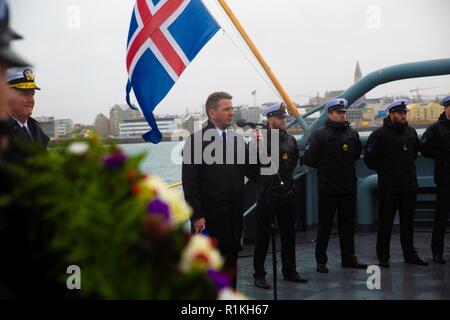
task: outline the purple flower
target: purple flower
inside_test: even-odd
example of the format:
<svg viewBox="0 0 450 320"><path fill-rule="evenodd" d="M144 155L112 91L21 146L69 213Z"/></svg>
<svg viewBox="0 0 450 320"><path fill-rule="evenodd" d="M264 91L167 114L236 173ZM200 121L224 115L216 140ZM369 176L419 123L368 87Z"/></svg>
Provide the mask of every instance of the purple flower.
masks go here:
<svg viewBox="0 0 450 320"><path fill-rule="evenodd" d="M220 272L213 270L209 269L207 273L217 290L219 291L230 286L231 282L230 278L226 275Z"/></svg>
<svg viewBox="0 0 450 320"><path fill-rule="evenodd" d="M118 152L117 152L110 155L103 157L103 162L106 167L112 169L117 168L123 166L127 159L127 157L125 154Z"/></svg>
<svg viewBox="0 0 450 320"><path fill-rule="evenodd" d="M154 199L156 200L151 201L148 206L148 212L151 214L161 215L164 219L167 222L170 218L169 206L166 203L160 199Z"/></svg>

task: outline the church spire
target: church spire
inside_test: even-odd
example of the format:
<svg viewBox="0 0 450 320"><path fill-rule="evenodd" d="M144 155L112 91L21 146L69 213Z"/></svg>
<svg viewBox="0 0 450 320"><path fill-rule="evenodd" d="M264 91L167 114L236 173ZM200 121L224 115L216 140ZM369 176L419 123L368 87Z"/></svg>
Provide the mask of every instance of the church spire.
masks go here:
<svg viewBox="0 0 450 320"><path fill-rule="evenodd" d="M359 65L359 61L356 61L355 76L355 82L359 82L357 81L361 80L362 76L361 67Z"/></svg>
<svg viewBox="0 0 450 320"><path fill-rule="evenodd" d="M359 61L357 61L356 68L355 67L354 81L355 83L361 79L362 78L362 74L361 69L359 63Z"/></svg>

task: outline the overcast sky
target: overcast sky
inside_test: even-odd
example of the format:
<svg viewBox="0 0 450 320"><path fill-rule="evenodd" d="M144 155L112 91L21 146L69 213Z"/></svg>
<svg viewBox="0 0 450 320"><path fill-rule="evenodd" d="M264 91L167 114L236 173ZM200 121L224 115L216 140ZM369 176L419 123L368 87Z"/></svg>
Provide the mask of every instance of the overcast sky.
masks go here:
<svg viewBox="0 0 450 320"><path fill-rule="evenodd" d="M450 57L450 0L281 0L274 1L258 0L228 0L229 4L278 77L296 102L305 103L309 96L329 90L345 89L352 84L356 61L360 62L363 74L394 64ZM125 63L126 41L134 0L10 0L13 28L24 36L25 40L16 43L13 47L35 66L36 80L43 90L36 95L35 116L47 115L62 118L72 118L75 122L92 123L98 113L108 114L111 105L124 103L124 90L127 78ZM218 7L216 0L203 0L230 38L221 31L205 46L156 110L158 114L182 114L188 107L190 111L200 110L208 94L218 90L229 91L234 97L234 104L253 104L252 90L257 90L257 103L279 100L277 95L248 61L250 54L243 46L232 27ZM369 97L396 94L408 94L411 88L425 88L421 94L428 95L450 93L450 76L443 76L402 81L380 87L370 92Z"/></svg>

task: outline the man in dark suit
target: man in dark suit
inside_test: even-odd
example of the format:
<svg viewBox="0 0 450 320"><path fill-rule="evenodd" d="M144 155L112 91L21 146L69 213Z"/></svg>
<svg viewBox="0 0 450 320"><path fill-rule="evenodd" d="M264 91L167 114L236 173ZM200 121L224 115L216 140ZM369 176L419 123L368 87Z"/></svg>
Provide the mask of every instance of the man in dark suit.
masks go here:
<svg viewBox="0 0 450 320"><path fill-rule="evenodd" d="M217 92L210 95L206 102L206 113L208 117L208 122L206 127L190 136L186 141L183 152L182 180L185 199L193 209L193 214L191 218L194 233L206 232L210 236L217 240L218 248L225 259L224 270L231 273L233 287L236 288L236 272L238 253L241 248L240 241L242 236L244 205L244 176L250 176L255 167L248 165L247 156L247 147L242 137L235 134L228 128L232 124L233 113L232 96L224 92Z"/></svg>
<svg viewBox="0 0 450 320"><path fill-rule="evenodd" d="M50 139L42 130L36 120L31 117L35 103L35 91L41 89L36 85L33 70L29 67L15 67L7 70L6 77L9 87L13 89L13 93L10 98L8 109L9 116L7 120L11 130L12 136L12 142L8 152L4 156L10 161L20 161L26 159L28 155L28 145L46 148Z"/></svg>

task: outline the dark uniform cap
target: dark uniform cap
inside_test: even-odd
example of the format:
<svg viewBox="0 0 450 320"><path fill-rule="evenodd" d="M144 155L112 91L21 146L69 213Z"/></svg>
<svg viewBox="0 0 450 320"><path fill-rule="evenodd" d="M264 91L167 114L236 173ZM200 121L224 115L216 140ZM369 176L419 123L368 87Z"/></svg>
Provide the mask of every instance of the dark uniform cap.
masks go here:
<svg viewBox="0 0 450 320"><path fill-rule="evenodd" d="M445 107L450 106L450 95L445 97L441 100L440 104Z"/></svg>
<svg viewBox="0 0 450 320"><path fill-rule="evenodd" d="M26 62L15 53L13 51L10 47L11 41L21 39L23 38L9 27L9 12L8 5L5 0L0 0L0 62L5 64L10 67L15 66L25 66L30 64Z"/></svg>
<svg viewBox="0 0 450 320"><path fill-rule="evenodd" d="M283 102L272 105L262 112L262 115L267 117L276 116L286 116L286 106Z"/></svg>
<svg viewBox="0 0 450 320"><path fill-rule="evenodd" d="M331 100L325 104L325 112L338 111L342 111L346 112L346 108L348 104L348 102L346 99L342 98L338 98Z"/></svg>
<svg viewBox="0 0 450 320"><path fill-rule="evenodd" d="M410 102L406 99L399 99L397 100L396 100L392 103L386 108L386 112L390 113L391 112L406 112L408 111L407 106L409 103Z"/></svg>

